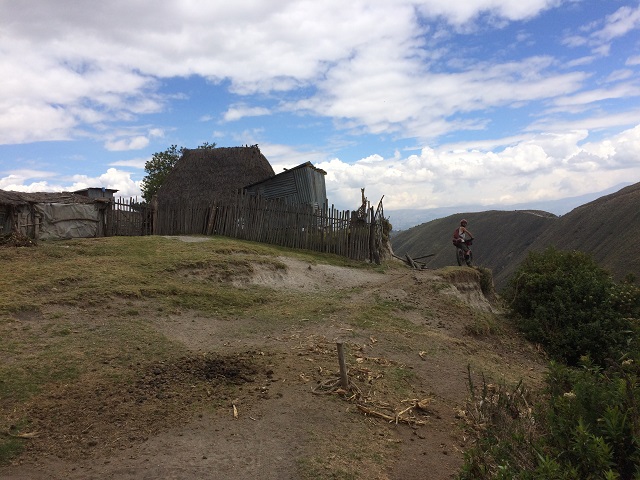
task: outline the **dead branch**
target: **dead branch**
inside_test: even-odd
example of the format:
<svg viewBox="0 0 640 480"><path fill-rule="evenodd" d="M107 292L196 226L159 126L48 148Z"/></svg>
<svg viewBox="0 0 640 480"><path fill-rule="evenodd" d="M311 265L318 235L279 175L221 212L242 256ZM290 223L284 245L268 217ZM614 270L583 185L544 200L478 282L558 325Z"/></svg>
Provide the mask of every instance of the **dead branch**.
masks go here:
<svg viewBox="0 0 640 480"><path fill-rule="evenodd" d="M391 422L395 422L396 424L400 422L410 424L421 425L425 425L426 422L412 418L402 417L402 415L414 407L412 406L393 416L374 410L365 406L361 404L356 404L356 407L366 415L372 416L386 420L391 423Z"/></svg>
<svg viewBox="0 0 640 480"><path fill-rule="evenodd" d="M393 257L400 260L412 268L417 269L426 269L426 263L415 261L418 259L430 257L436 254L431 254L420 257L416 259L410 257L407 253L405 258L396 255L392 253Z"/></svg>

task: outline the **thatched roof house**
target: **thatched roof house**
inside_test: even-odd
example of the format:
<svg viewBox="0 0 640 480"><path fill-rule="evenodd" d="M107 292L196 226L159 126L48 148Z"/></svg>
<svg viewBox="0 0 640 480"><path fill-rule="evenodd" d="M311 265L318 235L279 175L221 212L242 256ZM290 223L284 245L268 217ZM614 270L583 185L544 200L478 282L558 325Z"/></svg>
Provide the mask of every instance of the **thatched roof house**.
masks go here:
<svg viewBox="0 0 640 480"><path fill-rule="evenodd" d="M0 234L4 235L15 233L36 239L58 239L103 236L105 228L106 216L109 206L109 199L93 199L86 196L70 192L62 192L50 193L46 192L30 193L0 190Z"/></svg>
<svg viewBox="0 0 640 480"><path fill-rule="evenodd" d="M185 149L183 154L167 177L157 194L158 206L174 202L186 201L195 204L209 204L214 201L221 202L234 197L243 187L266 179L275 175L272 167L256 145L248 147L234 147L195 149Z"/></svg>

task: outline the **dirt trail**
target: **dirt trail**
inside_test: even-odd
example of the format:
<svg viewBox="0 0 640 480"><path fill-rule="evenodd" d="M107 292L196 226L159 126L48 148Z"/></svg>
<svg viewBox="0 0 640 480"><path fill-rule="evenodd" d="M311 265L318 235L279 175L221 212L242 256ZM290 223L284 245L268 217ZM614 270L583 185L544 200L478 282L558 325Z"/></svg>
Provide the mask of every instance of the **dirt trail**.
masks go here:
<svg viewBox="0 0 640 480"><path fill-rule="evenodd" d="M491 336L474 337L466 327L470 320L469 302L480 312L493 309L479 292L461 280L458 287L445 284L433 271L403 271L387 274L323 265L313 265L284 257L287 271L257 270L252 277L238 282L280 289L300 289L319 292L340 289L350 294L352 302L366 302L375 297L413 306L397 313L428 332L419 342L408 334L404 346L357 330L342 320L338 312L324 325L300 323L284 330L265 334L256 318L242 318L230 326L229 321L202 316L195 313L145 319L166 336L183 343L198 357L213 352L229 356L240 354L260 365L257 371L235 390L236 397L209 395L215 408L201 409L199 416L182 418L174 425L162 425L162 417L154 417L158 428L149 428L147 436L115 440L119 430L111 428L110 440L98 442L80 451L39 448L38 439L13 465L0 468L0 478L9 480L74 479L266 479L330 478L323 469L327 465L350 473L349 459L343 456L343 446L348 446L361 469L350 478L401 480L423 479L442 480L453 478L462 463L465 445L464 422L459 416L467 394L467 364L486 371L507 366L515 376L524 376L527 381L538 382L543 363L516 338ZM351 367L368 366L374 371L376 362L395 362L410 370L410 392L417 398L431 398L431 403L423 425L396 424L362 415L353 404L332 395L315 395L312 388L336 370L335 340L346 339ZM85 405L71 404L68 417L89 408L92 396L88 394ZM367 442L373 442L382 455L368 457ZM134 423L137 406L132 396L131 409L125 416ZM56 409L75 396L58 395ZM96 415L91 428L98 432L103 418ZM179 402L175 397L164 402Z"/></svg>

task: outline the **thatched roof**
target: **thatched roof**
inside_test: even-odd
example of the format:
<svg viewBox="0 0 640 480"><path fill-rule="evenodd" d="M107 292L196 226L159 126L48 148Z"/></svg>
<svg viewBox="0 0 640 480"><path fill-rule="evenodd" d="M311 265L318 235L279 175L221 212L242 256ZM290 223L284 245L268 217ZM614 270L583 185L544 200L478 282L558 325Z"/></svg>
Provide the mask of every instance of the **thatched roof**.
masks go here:
<svg viewBox="0 0 640 480"><path fill-rule="evenodd" d="M95 203L97 199L92 199L86 196L77 194L72 192L36 192L32 193L0 190L0 205L11 205L13 206L40 203L62 203L64 204L79 203L83 204L88 203Z"/></svg>
<svg viewBox="0 0 640 480"><path fill-rule="evenodd" d="M184 200L207 203L214 201L222 201L235 196L236 192L246 186L266 179L275 175L272 167L256 145L249 147L231 147L207 149L189 149L185 150L158 192L158 203L175 200Z"/></svg>

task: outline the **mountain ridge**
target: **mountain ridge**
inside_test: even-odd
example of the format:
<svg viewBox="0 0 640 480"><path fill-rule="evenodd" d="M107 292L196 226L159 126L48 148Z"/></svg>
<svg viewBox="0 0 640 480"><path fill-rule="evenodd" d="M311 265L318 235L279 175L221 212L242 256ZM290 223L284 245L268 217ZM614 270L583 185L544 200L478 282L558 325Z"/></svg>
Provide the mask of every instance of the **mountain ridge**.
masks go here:
<svg viewBox="0 0 640 480"><path fill-rule="evenodd" d="M557 200L548 200L508 205L487 205L479 207L471 204L429 209L404 209L388 210L387 212L396 234L414 226L461 212L478 212L490 210L502 210L506 211L519 210L539 210L548 212L558 216L561 216L585 204L607 195L615 193L632 184L628 182L619 184L601 191Z"/></svg>
<svg viewBox="0 0 640 480"><path fill-rule="evenodd" d="M598 264L610 272L617 281L629 275L637 276L640 271L640 256L635 245L640 235L640 183L636 183L577 207L565 215L559 216L544 211L531 209L510 211L494 210L459 213L425 223L398 233L392 237L392 245L396 254L418 256L433 254L427 264L428 268L441 268L455 263L455 252L451 242L452 233L464 216L469 222L469 229L476 238L473 249L476 264L492 270L496 288L501 289L530 251L539 251L551 246L564 250L579 250L592 255Z"/></svg>

